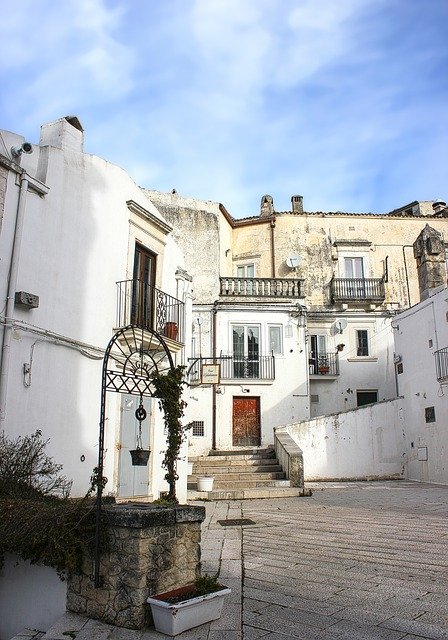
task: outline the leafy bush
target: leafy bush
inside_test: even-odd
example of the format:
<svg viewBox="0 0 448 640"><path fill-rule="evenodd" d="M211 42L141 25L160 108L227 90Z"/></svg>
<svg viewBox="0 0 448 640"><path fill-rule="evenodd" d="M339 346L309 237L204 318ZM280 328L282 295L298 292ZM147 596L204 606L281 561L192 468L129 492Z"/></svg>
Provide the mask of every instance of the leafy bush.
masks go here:
<svg viewBox="0 0 448 640"><path fill-rule="evenodd" d="M92 547L95 534L95 522L94 503L89 497L95 487L96 478L95 472L91 479L92 485L87 495L82 499L69 499L69 493L72 483L59 473L63 468L46 455L45 450L48 440L43 440L40 430L29 436L21 436L14 440L8 439L4 433L0 433L0 560L7 551L33 563L41 562L56 569L62 579L65 571L76 572L81 569L82 560Z"/></svg>

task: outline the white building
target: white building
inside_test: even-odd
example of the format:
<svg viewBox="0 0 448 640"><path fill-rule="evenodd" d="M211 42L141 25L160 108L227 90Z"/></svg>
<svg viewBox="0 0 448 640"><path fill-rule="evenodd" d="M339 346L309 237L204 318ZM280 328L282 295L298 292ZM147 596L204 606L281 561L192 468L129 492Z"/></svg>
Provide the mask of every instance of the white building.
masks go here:
<svg viewBox="0 0 448 640"><path fill-rule="evenodd" d="M98 461L98 427L100 415L102 357L105 349L115 332L131 323L163 335L174 364L180 364L187 356L182 348L191 328L190 279L183 269L183 256L173 240L170 226L128 175L118 167L83 151L83 128L76 117L67 117L43 126L38 144L29 145L18 135L2 130L0 140L0 270L1 325L2 355L0 391L1 426L10 438L39 430L49 439L48 452L63 467L65 476L74 480L72 495L82 495L88 488L91 474ZM107 392L105 419L105 474L109 480L105 491L124 497L141 495L156 498L166 487L161 463L165 442L163 423L156 400L146 397L143 403L149 415L143 423L142 444L152 450L148 466L132 467L129 451L137 446L138 424L134 414L139 402L139 396ZM186 500L185 463L180 463L179 499Z"/></svg>
<svg viewBox="0 0 448 640"><path fill-rule="evenodd" d="M445 248L442 237L428 225L415 244L415 251L419 266L422 300L395 318L393 322L396 356L395 354L400 411L404 426L404 440L407 462L407 477L412 480L448 484L448 390L447 386L448 380L448 290L445 285Z"/></svg>

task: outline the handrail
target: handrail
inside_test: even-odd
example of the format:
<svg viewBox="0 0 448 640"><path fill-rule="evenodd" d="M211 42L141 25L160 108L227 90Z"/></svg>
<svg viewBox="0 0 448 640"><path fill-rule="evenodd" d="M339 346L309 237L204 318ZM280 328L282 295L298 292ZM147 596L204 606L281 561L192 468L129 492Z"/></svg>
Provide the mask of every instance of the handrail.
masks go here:
<svg viewBox="0 0 448 640"><path fill-rule="evenodd" d="M180 343L184 343L184 303L161 290L139 279L117 281L117 327L121 328L133 324L141 328L155 330L161 335Z"/></svg>
<svg viewBox="0 0 448 640"><path fill-rule="evenodd" d="M353 301L356 300L370 300L383 301L385 298L385 293L384 278L372 278L368 279L362 278L333 278L331 282L331 294L333 300Z"/></svg>
<svg viewBox="0 0 448 640"><path fill-rule="evenodd" d="M303 288L303 279L281 278L254 278L232 277L220 277L220 296L253 297L286 298L300 298L304 297Z"/></svg>

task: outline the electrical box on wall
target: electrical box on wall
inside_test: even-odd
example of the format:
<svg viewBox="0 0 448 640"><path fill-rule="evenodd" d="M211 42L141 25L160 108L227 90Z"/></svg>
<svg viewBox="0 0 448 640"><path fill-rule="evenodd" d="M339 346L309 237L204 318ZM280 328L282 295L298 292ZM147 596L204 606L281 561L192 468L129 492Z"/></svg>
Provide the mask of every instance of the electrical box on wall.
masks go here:
<svg viewBox="0 0 448 640"><path fill-rule="evenodd" d="M15 292L15 304L23 307L30 308L39 308L39 296L27 292L21 291Z"/></svg>
<svg viewBox="0 0 448 640"><path fill-rule="evenodd" d="M428 452L427 447L418 447L417 451L418 461L427 461L428 459Z"/></svg>

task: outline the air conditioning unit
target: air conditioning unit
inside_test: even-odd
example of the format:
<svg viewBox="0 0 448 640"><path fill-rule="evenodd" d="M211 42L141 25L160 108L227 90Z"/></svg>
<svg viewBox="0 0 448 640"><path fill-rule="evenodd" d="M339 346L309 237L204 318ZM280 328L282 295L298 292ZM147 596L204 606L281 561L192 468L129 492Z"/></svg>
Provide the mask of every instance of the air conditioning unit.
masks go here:
<svg viewBox="0 0 448 640"><path fill-rule="evenodd" d="M394 354L394 364L398 364L402 362L402 356L397 354Z"/></svg>

